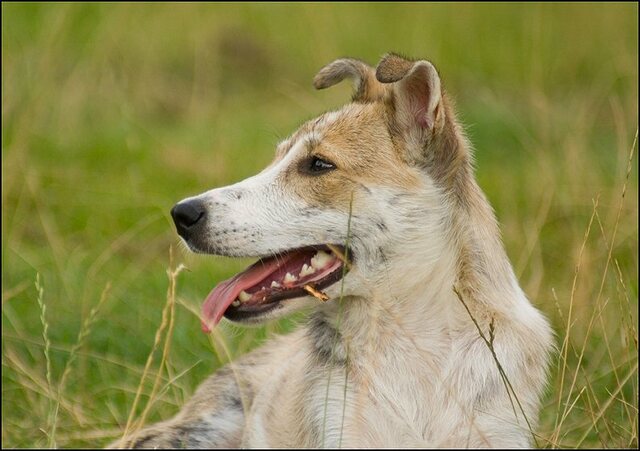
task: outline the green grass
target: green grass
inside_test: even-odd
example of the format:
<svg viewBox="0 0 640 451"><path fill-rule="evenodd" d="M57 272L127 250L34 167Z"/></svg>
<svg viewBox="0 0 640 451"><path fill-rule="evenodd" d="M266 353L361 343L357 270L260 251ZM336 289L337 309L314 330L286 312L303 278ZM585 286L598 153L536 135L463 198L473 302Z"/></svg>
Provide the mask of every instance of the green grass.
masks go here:
<svg viewBox="0 0 640 451"><path fill-rule="evenodd" d="M252 330L225 325L213 338L200 333L196 311L213 284L243 268L247 261L189 256L179 251L168 211L178 199L255 174L270 161L276 141L292 132L302 121L344 103L351 96L348 83L318 93L310 86L313 75L323 64L346 54L374 63L389 50L430 59L438 67L476 149L477 175L499 218L507 251L527 294L553 322L560 351L556 356L538 430L542 447L638 447L638 209L637 149L629 163L638 121L638 4L214 4L2 4L2 443L3 447L70 447L104 445L124 431L138 391L139 401L131 418L152 422L173 415L205 377L230 359L295 324L295 318ZM182 263L189 267L171 281L166 272ZM175 307L168 288L175 281ZM169 264L169 247L175 248L173 264ZM145 369L152 348L157 351ZM38 273L42 293L35 288Z"/></svg>

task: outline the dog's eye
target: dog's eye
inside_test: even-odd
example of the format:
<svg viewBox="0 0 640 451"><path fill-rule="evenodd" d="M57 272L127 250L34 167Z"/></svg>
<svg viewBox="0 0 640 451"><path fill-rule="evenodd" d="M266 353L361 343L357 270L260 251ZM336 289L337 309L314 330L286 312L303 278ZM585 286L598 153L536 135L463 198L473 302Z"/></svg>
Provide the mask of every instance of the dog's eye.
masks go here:
<svg viewBox="0 0 640 451"><path fill-rule="evenodd" d="M310 162L309 172L316 174L326 172L334 169L337 167L332 163L327 161L320 158L313 156Z"/></svg>

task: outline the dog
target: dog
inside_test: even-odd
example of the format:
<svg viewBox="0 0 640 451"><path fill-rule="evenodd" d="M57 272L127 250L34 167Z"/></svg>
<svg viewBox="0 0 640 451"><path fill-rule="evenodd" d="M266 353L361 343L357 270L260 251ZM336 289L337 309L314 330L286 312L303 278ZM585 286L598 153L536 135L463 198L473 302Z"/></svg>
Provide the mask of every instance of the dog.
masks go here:
<svg viewBox="0 0 640 451"><path fill-rule="evenodd" d="M494 213L475 180L472 151L435 67L427 60L413 60L393 53L385 55L375 68L353 58L340 58L321 69L314 79L314 86L322 90L350 77L356 86L351 103L307 122L278 145L273 162L260 173L238 183L181 200L171 211L178 233L193 252L234 257L258 257L257 263L211 290L202 307L202 328L209 332L222 318L242 324L261 323L301 309L311 310L305 324L292 333L274 338L258 349L227 365L207 380L173 419L148 427L114 444L118 447L146 448L259 447L297 448L318 447L531 447L535 442L535 428L553 343L553 334L545 317L526 299L504 250Z"/></svg>

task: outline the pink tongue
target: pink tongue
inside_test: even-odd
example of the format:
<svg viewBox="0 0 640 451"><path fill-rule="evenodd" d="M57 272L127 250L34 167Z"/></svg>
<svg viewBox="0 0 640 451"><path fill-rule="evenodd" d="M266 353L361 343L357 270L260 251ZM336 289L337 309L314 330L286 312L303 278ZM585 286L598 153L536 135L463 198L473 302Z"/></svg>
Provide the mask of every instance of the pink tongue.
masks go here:
<svg viewBox="0 0 640 451"><path fill-rule="evenodd" d="M227 309L239 295L241 291L245 290L255 285L266 278L279 268L283 266L294 256L290 254L277 258L272 258L259 261L244 271L231 278L220 283L211 291L205 300L202 309L202 314L201 325L203 332L208 333L218 324Z"/></svg>

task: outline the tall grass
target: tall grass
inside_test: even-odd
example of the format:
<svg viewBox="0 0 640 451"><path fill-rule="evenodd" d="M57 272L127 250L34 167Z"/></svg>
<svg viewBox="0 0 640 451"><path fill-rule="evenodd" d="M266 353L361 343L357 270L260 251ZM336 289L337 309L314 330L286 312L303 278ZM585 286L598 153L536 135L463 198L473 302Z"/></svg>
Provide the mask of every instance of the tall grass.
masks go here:
<svg viewBox="0 0 640 451"><path fill-rule="evenodd" d="M431 59L439 69L446 89L457 101L459 114L476 149L477 177L500 219L505 246L527 295L552 321L557 337L558 350L536 436L542 447L638 447L638 209L637 133L638 125L638 8L636 4L261 4L214 5L2 4L2 445L8 447L103 445L142 424L173 416L207 374L277 333L289 332L301 315L253 330L223 324L211 340L199 332L199 304L214 284L243 268L249 261L178 254L170 264L166 251L176 242L168 211L178 199L251 176L270 162L275 142L295 129L300 122L344 103L351 96L348 84L315 93L310 84L315 71L337 56L355 56L374 63L389 50Z"/></svg>

